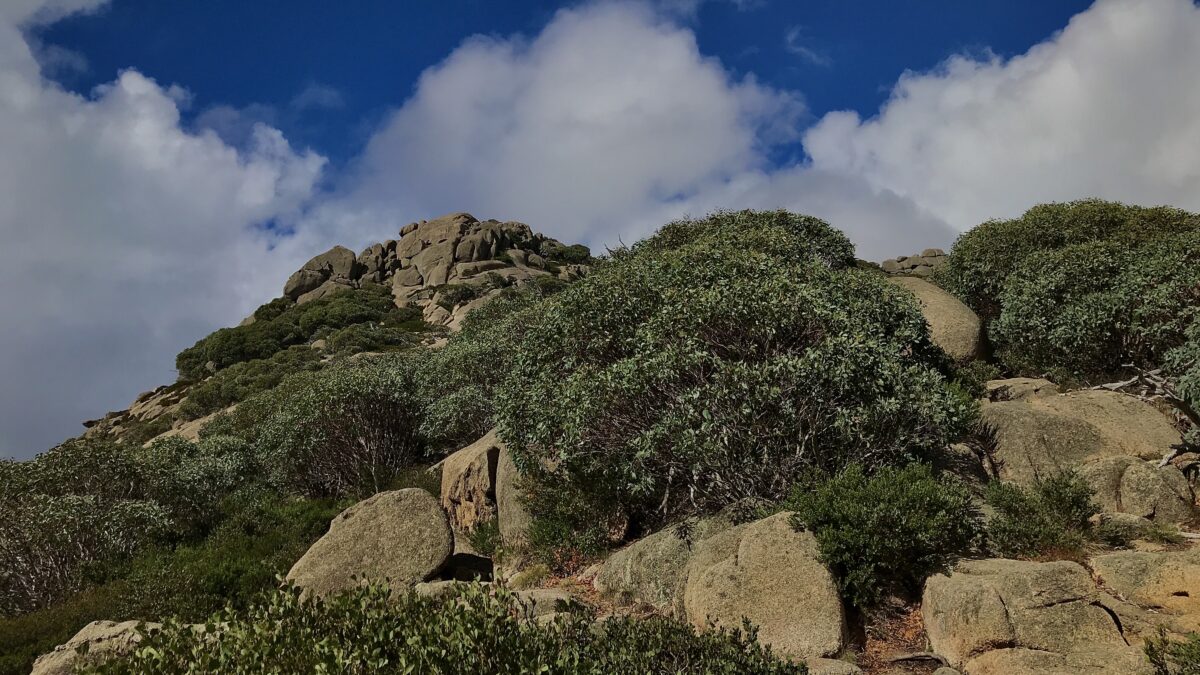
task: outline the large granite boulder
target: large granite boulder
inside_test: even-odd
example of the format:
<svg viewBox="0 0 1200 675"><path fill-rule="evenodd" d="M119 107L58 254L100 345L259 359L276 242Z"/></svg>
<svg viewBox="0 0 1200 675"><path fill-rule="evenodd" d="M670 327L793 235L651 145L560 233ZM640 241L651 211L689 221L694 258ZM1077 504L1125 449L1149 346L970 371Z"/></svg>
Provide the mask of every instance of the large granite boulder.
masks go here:
<svg viewBox="0 0 1200 675"><path fill-rule="evenodd" d="M1195 497L1188 481L1180 470L1173 465L1159 466L1155 463L1128 456L1114 456L1100 459L1082 466L1078 471L1092 488L1098 505L1106 512L1131 514L1161 522L1185 523L1195 519Z"/></svg>
<svg viewBox="0 0 1200 675"><path fill-rule="evenodd" d="M363 269L357 262L357 258L351 250L341 246L335 247L313 258L289 278L284 287L284 295L298 302L306 302L333 292L337 286L350 287L361 277ZM320 294L316 292L325 288Z"/></svg>
<svg viewBox="0 0 1200 675"><path fill-rule="evenodd" d="M1059 386L1045 379L1017 377L989 381L985 383L988 401L1013 401L1060 394Z"/></svg>
<svg viewBox="0 0 1200 675"><path fill-rule="evenodd" d="M287 578L308 593L323 595L352 588L355 583L365 580L387 580L395 587L409 587L431 578L449 558L453 549L453 537L447 518L436 497L421 489L411 488L381 493L348 508L333 519L329 532L319 539L289 571Z"/></svg>
<svg viewBox="0 0 1200 675"><path fill-rule="evenodd" d="M890 282L909 291L917 298L930 329L932 341L956 361L968 361L982 356L984 350L980 319L972 310L954 296L931 283L915 277L896 276L888 278Z"/></svg>
<svg viewBox="0 0 1200 675"><path fill-rule="evenodd" d="M1117 602L1098 591L1087 571L1077 563L1064 561L1043 563L1002 559L964 561L950 575L937 575L926 581L921 611L931 648L954 666L971 675L1034 675L1080 673L1123 675L1149 672L1139 647L1129 645L1115 612L1109 607Z"/></svg>
<svg viewBox="0 0 1200 675"><path fill-rule="evenodd" d="M494 429L474 443L452 454L442 462L441 503L447 514L452 528L457 531L466 532L473 531L476 527L497 517L495 486L496 470L501 446Z"/></svg>
<svg viewBox="0 0 1200 675"><path fill-rule="evenodd" d="M1159 552L1121 551L1093 557L1088 564L1104 586L1128 602L1154 611L1155 622L1176 633L1200 632L1200 548L1193 547L1186 550Z"/></svg>
<svg viewBox="0 0 1200 675"><path fill-rule="evenodd" d="M71 675L78 666L98 664L107 659L128 654L134 651L143 637L138 631L139 621L114 622L110 621L93 621L83 628L65 643L57 647L52 651L39 657L33 665L31 675ZM146 628L156 628L161 624L146 624ZM86 655L79 652L86 650Z"/></svg>
<svg viewBox="0 0 1200 675"><path fill-rule="evenodd" d="M695 548L706 539L732 526L727 519L718 516L671 526L641 539L612 554L601 566L593 582L594 587L601 595L625 604L645 604L667 614L677 613L681 608L684 574Z"/></svg>
<svg viewBox="0 0 1200 675"><path fill-rule="evenodd" d="M1086 464L1108 457L1130 457L1145 460L1160 460L1182 437L1163 413L1149 404L1133 397L1105 390L1081 390L1058 395L1025 397L1017 400L984 401L981 406L981 422L993 438L993 456L1000 478L1026 484L1036 481L1038 477L1081 468Z"/></svg>
<svg viewBox="0 0 1200 675"><path fill-rule="evenodd" d="M846 636L845 612L832 575L818 558L818 546L812 533L796 531L791 522L792 513L784 512L758 521L737 526L715 534L701 542L687 564L683 589L683 609L686 620L701 629L710 623L736 629L746 619L759 627L759 640L784 656L800 659L833 656L844 648Z"/></svg>
<svg viewBox="0 0 1200 675"><path fill-rule="evenodd" d="M500 452L497 464L495 490L499 528L504 545L514 550L518 550L524 547L528 540L528 532L532 519L523 501L523 493L519 487L520 476L509 451L505 448Z"/></svg>

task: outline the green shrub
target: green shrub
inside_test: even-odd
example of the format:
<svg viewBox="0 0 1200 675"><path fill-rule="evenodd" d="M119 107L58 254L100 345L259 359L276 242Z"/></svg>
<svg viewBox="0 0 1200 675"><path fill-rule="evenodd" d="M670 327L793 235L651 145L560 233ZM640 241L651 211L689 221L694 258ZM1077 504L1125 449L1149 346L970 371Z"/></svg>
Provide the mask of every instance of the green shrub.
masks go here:
<svg viewBox="0 0 1200 675"><path fill-rule="evenodd" d="M170 622L160 631L151 630L135 654L84 672L109 674L242 673L370 672L375 673L513 673L703 673L805 673L806 668L778 660L755 642L752 635L720 630L699 635L691 627L672 620L615 618L593 630L587 617L563 618L546 625L521 620L516 598L504 590L488 591L473 585L451 600L424 599L412 593L392 594L385 588L374 585L323 600L300 601L297 589L283 589L245 611L224 611L207 624L213 633L195 631L185 624Z"/></svg>
<svg viewBox="0 0 1200 675"><path fill-rule="evenodd" d="M1200 675L1200 634L1193 633L1183 640L1171 640L1165 632L1160 630L1159 636L1145 642L1144 651L1156 675Z"/></svg>
<svg viewBox="0 0 1200 675"><path fill-rule="evenodd" d="M1000 297L1011 273L1028 260L1065 247L1099 241L1115 241L1129 250L1161 237L1193 232L1200 226L1195 215L1181 210L1165 207L1147 208L1097 200L1084 200L1075 202L1044 204L1033 207L1019 218L986 222L961 235L955 243L945 264L936 271L935 279L939 284L958 295L987 322L999 316L1002 306Z"/></svg>
<svg viewBox="0 0 1200 675"><path fill-rule="evenodd" d="M298 345L283 350L266 359L258 359L235 364L219 372L188 390L187 397L180 407L180 414L186 419L197 419L240 402L255 394L275 387L286 377L298 372L316 370L323 366L319 352L306 345Z"/></svg>
<svg viewBox="0 0 1200 675"><path fill-rule="evenodd" d="M283 489L314 497L373 494L388 485L400 471L426 457L426 444L418 432L423 417L413 359L399 355L351 361L316 372L294 375L272 390L260 395L234 411L231 419L214 428L237 434L245 431L272 482Z"/></svg>
<svg viewBox="0 0 1200 675"><path fill-rule="evenodd" d="M547 244L543 244L541 252L544 257L548 260L566 264L588 264L592 259L590 250L587 246L579 244L565 246L560 244L553 246Z"/></svg>
<svg viewBox="0 0 1200 675"><path fill-rule="evenodd" d="M498 519L494 518L477 525L468 535L471 547L481 555L492 558L500 551L501 539Z"/></svg>
<svg viewBox="0 0 1200 675"><path fill-rule="evenodd" d="M1168 353L1165 359L1164 370L1172 380L1183 403L1192 413L1200 413L1200 321L1194 321L1186 333L1186 341ZM1193 427L1187 432L1186 441L1194 447L1200 447L1200 428Z"/></svg>
<svg viewBox="0 0 1200 675"><path fill-rule="evenodd" d="M496 353L509 354L495 395L499 430L529 480L546 486L547 498L531 500L535 516L551 516L561 523L606 523L592 517L593 510L619 511L631 521L647 527L692 512L711 511L748 497L781 499L802 472L814 467L833 473L856 461L873 467L919 459L967 430L975 403L945 380L946 357L931 343L923 316L905 294L878 276L851 268L852 248L841 234L817 220L788 214L745 212L668 225L657 235L597 266L589 276L521 313L515 329L491 336ZM578 504L587 517L565 518L561 504Z"/></svg>
<svg viewBox="0 0 1200 675"><path fill-rule="evenodd" d="M256 312L256 321L247 325L221 329L204 338L177 356L176 365L180 378L187 381L197 381L211 374L208 368L209 362L218 370L246 361L269 358L290 346L308 343L323 331L330 331L365 322L380 322L397 312L390 290L378 285L370 284L358 289L349 289L299 305L276 301L260 309L263 318Z"/></svg>
<svg viewBox="0 0 1200 675"><path fill-rule="evenodd" d="M935 477L926 465L916 464L900 469L885 467L869 477L857 464L819 485L799 487L787 504L795 513L795 526L812 531L817 539L823 559L837 578L840 590L848 603L861 608L873 607L889 595L911 596L919 592L926 577L946 570L956 558L972 550L981 534L980 520L966 487L953 479Z"/></svg>
<svg viewBox="0 0 1200 675"><path fill-rule="evenodd" d="M0 618L0 675L29 675L35 659L67 641L88 623L98 620L112 620L124 618L117 614L115 608L119 606L121 596L128 588L122 581L84 590L52 605L17 616Z"/></svg>
<svg viewBox="0 0 1200 675"><path fill-rule="evenodd" d="M986 501L995 511L987 526L987 534L990 548L997 554L1007 557L1077 557L1093 533L1089 519L1100 510L1092 500L1092 492L1086 482L1075 473L1065 472L1040 481L1031 487L1023 487L1010 483L992 482L987 488Z"/></svg>
<svg viewBox="0 0 1200 675"><path fill-rule="evenodd" d="M480 293L480 289L474 285L464 284L448 284L438 288L437 293L437 300L439 305L448 310L453 310L456 306L464 304L479 297Z"/></svg>
<svg viewBox="0 0 1200 675"><path fill-rule="evenodd" d="M1133 250L1121 241L1103 241L1072 245L1031 258L1015 269L1000 296L1002 311L991 327L990 336L1000 358L1015 373L1027 375L1050 374L1060 381L1098 382L1122 378L1128 375L1121 365L1128 363L1154 369L1168 350L1182 343L1184 331L1193 320L1200 305L1200 231L1147 242Z"/></svg>

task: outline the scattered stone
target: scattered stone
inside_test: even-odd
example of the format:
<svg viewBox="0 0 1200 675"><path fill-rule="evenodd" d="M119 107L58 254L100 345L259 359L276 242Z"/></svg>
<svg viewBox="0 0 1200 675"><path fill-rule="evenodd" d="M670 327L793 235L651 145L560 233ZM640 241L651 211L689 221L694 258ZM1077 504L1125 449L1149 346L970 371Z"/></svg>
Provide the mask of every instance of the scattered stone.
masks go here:
<svg viewBox="0 0 1200 675"><path fill-rule="evenodd" d="M912 292L917 298L930 329L932 341L956 361L968 361L981 356L984 350L980 319L972 310L955 297L933 284L917 278L899 276L888 279L894 284Z"/></svg>
<svg viewBox="0 0 1200 675"><path fill-rule="evenodd" d="M985 385L988 401L1014 401L1058 394L1059 390L1057 385L1045 379L1020 377L987 381Z"/></svg>
<svg viewBox="0 0 1200 675"><path fill-rule="evenodd" d="M759 641L785 656L800 659L834 656L845 646L846 625L845 614L832 574L820 561L816 540L810 532L796 532L791 523L792 513L784 512L758 521L737 526L715 534L698 544L685 572L683 599L684 615L695 627L704 628L710 623L730 628L740 628L744 617L759 626Z"/></svg>
<svg viewBox="0 0 1200 675"><path fill-rule="evenodd" d="M364 580L388 581L396 588L409 587L432 578L451 555L453 544L452 535L446 515L433 495L417 487L380 493L345 510L332 520L329 532L319 539L289 571L287 578L308 593L321 595L349 589Z"/></svg>

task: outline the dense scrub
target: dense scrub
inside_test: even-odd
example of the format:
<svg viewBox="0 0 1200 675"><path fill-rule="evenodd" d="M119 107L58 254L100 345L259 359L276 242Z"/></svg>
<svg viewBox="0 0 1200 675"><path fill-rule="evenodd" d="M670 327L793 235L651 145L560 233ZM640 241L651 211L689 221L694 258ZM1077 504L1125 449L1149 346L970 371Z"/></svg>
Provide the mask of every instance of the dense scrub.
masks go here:
<svg viewBox="0 0 1200 675"><path fill-rule="evenodd" d="M1155 675L1200 675L1200 634L1193 633L1181 640L1170 639L1164 632L1157 637L1146 642L1144 649Z"/></svg>
<svg viewBox="0 0 1200 675"><path fill-rule="evenodd" d="M1092 498L1092 491L1084 480L1074 473L1062 473L1041 480L1032 487L1023 487L1009 483L994 482L988 485L986 499L995 512L988 524L988 545L995 554L1006 557L1072 558L1079 556L1083 548L1095 536L1089 519L1099 511Z"/></svg>
<svg viewBox="0 0 1200 675"><path fill-rule="evenodd" d="M376 285L367 285L360 289L350 289L299 305L283 299L275 300L256 311L253 324L221 329L204 338L178 355L176 365L181 380L195 381L235 364L258 359L268 359L290 346L309 343L339 329L358 324L373 323L394 328L393 332L410 332L422 329L424 325L412 310L396 308L389 289ZM397 340L393 334L387 341Z"/></svg>
<svg viewBox="0 0 1200 675"><path fill-rule="evenodd" d="M822 558L836 577L842 594L852 606L870 609L889 595L916 597L928 575L946 571L955 559L975 549L982 533L980 517L965 486L950 477L936 477L927 465L915 464L900 469L886 467L868 477L859 465L853 465L829 480L799 486L786 505L795 512L796 527L811 530L817 538Z"/></svg>
<svg viewBox="0 0 1200 675"><path fill-rule="evenodd" d="M522 610L515 597L502 590L490 592L474 585L450 600L425 599L411 593L390 593L385 587L371 586L325 600L300 601L298 591L283 589L244 611L224 611L208 623L208 634L174 621L159 631L150 631L138 651L127 659L109 662L89 672L109 675L199 673L329 672L416 673L535 673L560 674L656 673L803 674L806 668L779 660L743 633L723 631L696 633L690 626L667 619L614 618L594 628L587 616L562 618L546 625L521 620Z"/></svg>
<svg viewBox="0 0 1200 675"><path fill-rule="evenodd" d="M1116 379L1124 375L1123 363L1154 368L1169 350L1179 345L1200 304L1200 216L1167 207L1146 208L1092 200L1034 207L1018 219L985 223L958 238L945 266L938 271L937 281L958 295L984 318L999 359L1014 373L1035 376L1049 374L1062 381L1092 382Z"/></svg>
<svg viewBox="0 0 1200 675"><path fill-rule="evenodd" d="M748 498L781 499L803 472L814 468L833 473L854 462L873 468L918 459L965 431L973 416L973 402L945 379L950 367L930 341L925 322L912 298L876 275L853 268L852 247L843 235L819 220L785 213L741 212L673 224L597 268L587 278L521 314L520 341L510 342L508 374L496 393L497 421L517 460L532 482L534 512L555 529L580 534L621 521L650 525Z"/></svg>

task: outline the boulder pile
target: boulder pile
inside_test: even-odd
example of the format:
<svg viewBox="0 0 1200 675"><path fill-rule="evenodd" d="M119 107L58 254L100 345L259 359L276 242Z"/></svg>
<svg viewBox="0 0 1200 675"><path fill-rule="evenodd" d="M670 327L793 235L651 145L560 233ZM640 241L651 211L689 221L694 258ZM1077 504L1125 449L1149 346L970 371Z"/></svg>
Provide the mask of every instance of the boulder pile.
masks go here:
<svg viewBox="0 0 1200 675"><path fill-rule="evenodd" d="M942 249L936 248L923 249L922 253L885 260L879 266L884 272L894 275L910 275L922 278L926 278L932 275L934 271L946 261L946 254Z"/></svg>

